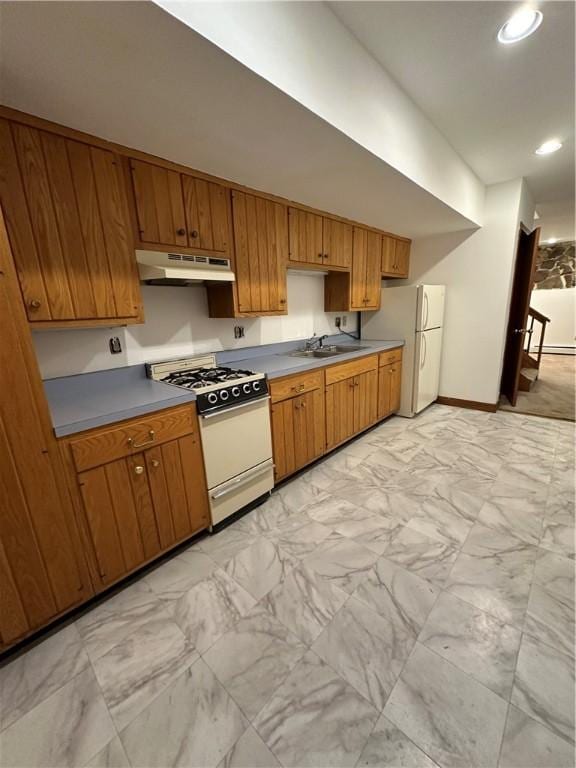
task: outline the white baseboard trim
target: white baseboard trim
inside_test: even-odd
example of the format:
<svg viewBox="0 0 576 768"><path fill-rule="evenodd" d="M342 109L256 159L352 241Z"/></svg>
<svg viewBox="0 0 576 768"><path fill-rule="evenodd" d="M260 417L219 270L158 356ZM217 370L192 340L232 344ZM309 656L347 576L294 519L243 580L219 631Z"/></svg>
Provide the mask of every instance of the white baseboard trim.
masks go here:
<svg viewBox="0 0 576 768"><path fill-rule="evenodd" d="M541 351L545 354L575 355L576 355L576 346L552 346L544 345ZM538 350L537 346L530 349L530 354L537 354Z"/></svg>

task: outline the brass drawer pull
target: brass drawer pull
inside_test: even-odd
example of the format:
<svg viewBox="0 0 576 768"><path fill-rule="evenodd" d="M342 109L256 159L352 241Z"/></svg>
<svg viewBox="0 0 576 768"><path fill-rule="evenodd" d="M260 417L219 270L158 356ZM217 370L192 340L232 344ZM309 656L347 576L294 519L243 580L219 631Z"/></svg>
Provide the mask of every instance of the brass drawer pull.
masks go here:
<svg viewBox="0 0 576 768"><path fill-rule="evenodd" d="M302 383L296 386L292 386L291 389L292 391L297 392L303 391L305 389L305 385L306 384Z"/></svg>
<svg viewBox="0 0 576 768"><path fill-rule="evenodd" d="M152 467L155 468L159 467L160 463L157 459L153 459L151 462Z"/></svg>
<svg viewBox="0 0 576 768"><path fill-rule="evenodd" d="M146 446L154 442L155 438L155 434L154 430L150 429L148 433L150 439L142 442L143 443L135 443L133 438L129 437L127 441L130 448L134 449Z"/></svg>
<svg viewBox="0 0 576 768"><path fill-rule="evenodd" d="M41 301L37 299L32 299L29 303L30 308L33 309L39 309L41 305Z"/></svg>
<svg viewBox="0 0 576 768"><path fill-rule="evenodd" d="M134 468L134 470L137 475L139 475L143 474L144 470L144 467L140 465L136 465Z"/></svg>

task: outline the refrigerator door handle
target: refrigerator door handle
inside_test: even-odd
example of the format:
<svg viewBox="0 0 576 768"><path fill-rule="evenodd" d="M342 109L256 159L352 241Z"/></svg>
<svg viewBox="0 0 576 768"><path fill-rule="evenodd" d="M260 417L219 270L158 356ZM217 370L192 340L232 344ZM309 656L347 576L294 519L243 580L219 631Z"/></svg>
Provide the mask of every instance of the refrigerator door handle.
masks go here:
<svg viewBox="0 0 576 768"><path fill-rule="evenodd" d="M425 330L428 328L429 310L429 300L427 292L424 290L425 313L424 317L423 330Z"/></svg>
<svg viewBox="0 0 576 768"><path fill-rule="evenodd" d="M426 338L426 334L423 332L421 335L421 346L422 352L420 364L420 370L424 367L426 359L427 345Z"/></svg>

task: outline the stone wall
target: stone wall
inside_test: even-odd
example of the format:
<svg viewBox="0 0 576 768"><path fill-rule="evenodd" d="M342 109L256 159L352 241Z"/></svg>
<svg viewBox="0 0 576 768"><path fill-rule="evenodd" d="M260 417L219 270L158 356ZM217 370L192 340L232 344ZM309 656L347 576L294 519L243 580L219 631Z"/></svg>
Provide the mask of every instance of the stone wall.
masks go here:
<svg viewBox="0 0 576 768"><path fill-rule="evenodd" d="M548 289L571 288L576 286L575 267L575 241L566 241L552 244L542 244L538 249L534 290Z"/></svg>

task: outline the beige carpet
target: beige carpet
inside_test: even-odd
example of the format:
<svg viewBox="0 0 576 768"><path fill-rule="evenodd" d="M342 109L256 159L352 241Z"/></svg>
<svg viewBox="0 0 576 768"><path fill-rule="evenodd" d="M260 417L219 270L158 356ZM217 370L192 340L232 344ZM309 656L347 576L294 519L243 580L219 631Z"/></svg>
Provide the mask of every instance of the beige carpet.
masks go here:
<svg viewBox="0 0 576 768"><path fill-rule="evenodd" d="M502 397L498 408L508 411L565 419L575 421L575 390L576 356L572 355L543 354L538 378L530 392L519 392L516 407L512 407L507 399Z"/></svg>

